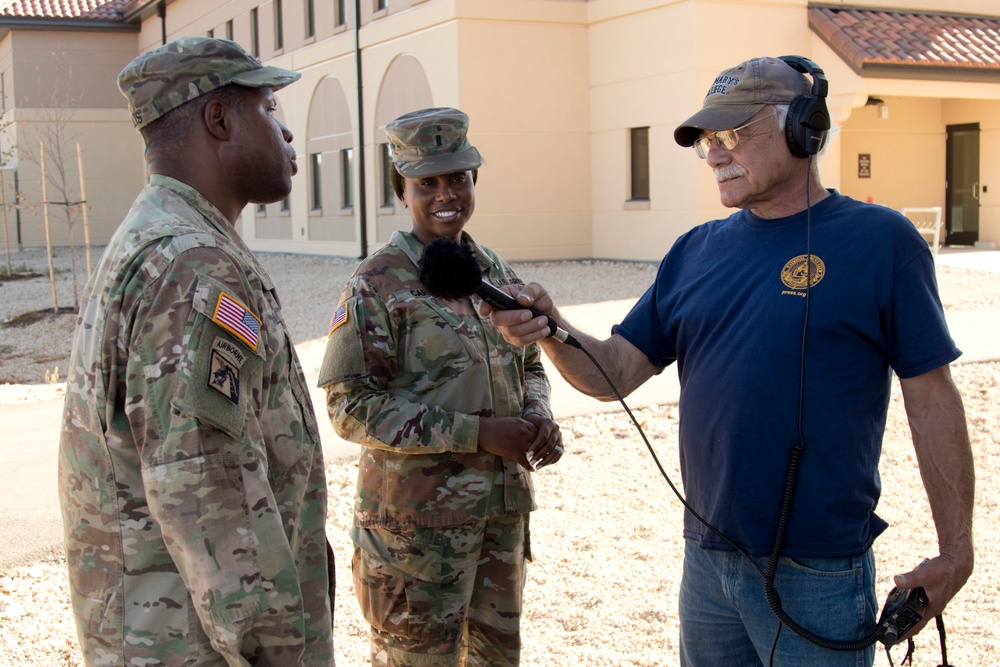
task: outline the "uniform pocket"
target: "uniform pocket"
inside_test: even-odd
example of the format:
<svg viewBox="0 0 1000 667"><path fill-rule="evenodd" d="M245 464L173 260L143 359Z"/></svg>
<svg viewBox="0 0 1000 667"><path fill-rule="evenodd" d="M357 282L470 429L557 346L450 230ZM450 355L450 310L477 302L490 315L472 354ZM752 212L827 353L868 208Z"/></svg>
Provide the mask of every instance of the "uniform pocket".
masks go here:
<svg viewBox="0 0 1000 667"><path fill-rule="evenodd" d="M182 577L209 636L214 632L212 625L237 622L256 614L267 606L258 561L258 546L250 522L241 467L235 456L222 454L194 458L145 468L142 475L151 514L161 527L165 544Z"/></svg>
<svg viewBox="0 0 1000 667"><path fill-rule="evenodd" d="M445 596L441 595L441 546L435 543L432 530L396 531L380 528L353 528L352 535L355 545L352 568L356 594L365 619L371 626L386 633L419 641L439 640L454 633L454 628L446 627L441 621Z"/></svg>

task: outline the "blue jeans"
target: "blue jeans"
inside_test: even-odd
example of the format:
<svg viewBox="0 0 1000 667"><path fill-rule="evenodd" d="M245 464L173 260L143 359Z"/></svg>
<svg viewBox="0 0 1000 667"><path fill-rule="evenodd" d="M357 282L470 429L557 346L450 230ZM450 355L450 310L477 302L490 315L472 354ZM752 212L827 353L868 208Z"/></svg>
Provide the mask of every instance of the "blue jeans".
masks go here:
<svg viewBox="0 0 1000 667"><path fill-rule="evenodd" d="M684 568L679 596L681 665L687 667L754 667L767 666L778 623L767 603L764 593L763 578L743 556L735 552L704 549L686 539ZM785 612L800 626L819 636L836 641L855 641L871 633L875 628L877 609L874 582L875 570L873 553L871 549L857 557L822 559L781 558L775 575L775 586ZM872 667L874 660L874 645L857 652L834 651L816 646L782 626L773 663L776 667ZM766 569L766 558L757 558L760 569Z"/></svg>

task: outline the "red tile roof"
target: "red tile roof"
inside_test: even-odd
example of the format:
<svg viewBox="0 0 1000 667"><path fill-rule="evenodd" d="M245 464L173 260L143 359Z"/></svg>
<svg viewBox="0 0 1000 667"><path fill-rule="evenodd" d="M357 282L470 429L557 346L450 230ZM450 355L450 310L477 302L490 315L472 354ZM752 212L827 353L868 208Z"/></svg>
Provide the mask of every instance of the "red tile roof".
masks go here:
<svg viewBox="0 0 1000 667"><path fill-rule="evenodd" d="M121 8L128 4L128 0L0 0L0 17L85 19L121 20Z"/></svg>
<svg viewBox="0 0 1000 667"><path fill-rule="evenodd" d="M925 74L942 73L943 69L985 73L1000 73L1000 17L850 8L839 6L809 5L809 26L848 63L858 72L882 66L920 70Z"/></svg>

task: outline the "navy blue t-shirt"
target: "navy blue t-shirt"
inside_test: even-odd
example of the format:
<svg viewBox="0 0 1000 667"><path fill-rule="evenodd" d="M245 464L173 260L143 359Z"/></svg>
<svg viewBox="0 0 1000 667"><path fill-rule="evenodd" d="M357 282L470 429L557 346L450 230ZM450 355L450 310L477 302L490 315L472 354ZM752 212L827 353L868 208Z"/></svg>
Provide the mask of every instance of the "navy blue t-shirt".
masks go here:
<svg viewBox="0 0 1000 667"><path fill-rule="evenodd" d="M798 413L806 287L807 228L805 212L770 221L741 210L728 218L703 224L680 237L661 263L656 280L614 332L623 336L662 368L676 359L680 380L680 457L685 494L695 511L753 556L770 553L791 449L798 440ZM832 191L811 210L812 282L805 348L803 429L805 442L783 556L840 557L864 553L887 525L875 512L880 490L878 467L893 372L906 379L950 363L960 355L946 327L929 246L908 220L890 209L861 203ZM684 534L708 548L730 548L686 512Z"/></svg>

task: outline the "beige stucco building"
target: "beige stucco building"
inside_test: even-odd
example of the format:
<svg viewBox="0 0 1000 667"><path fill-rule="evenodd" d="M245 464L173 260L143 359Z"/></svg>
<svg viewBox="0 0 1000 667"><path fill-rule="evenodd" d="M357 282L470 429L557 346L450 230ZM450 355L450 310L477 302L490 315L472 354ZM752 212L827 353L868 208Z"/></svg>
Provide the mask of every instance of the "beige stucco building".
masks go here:
<svg viewBox="0 0 1000 667"><path fill-rule="evenodd" d="M829 81L829 104L835 127L820 165L826 186L894 208L941 206L947 228L942 238L958 244L1000 243L1000 11L995 0L880 0L878 11L854 1L811 3L802 0L293 0L66 0L66 16L18 16L12 13L26 1L0 12L0 83L5 127L2 150L15 149L3 178L9 198L16 184L24 206L7 210L21 245L45 244L40 207L40 173L31 148L56 111L70 146L64 161L70 190L63 201L80 201L75 142L83 155L90 236L96 244L106 240L144 182L142 146L113 80L134 55L186 34L232 37L266 62L302 72L302 80L278 93L280 117L293 133L301 168L287 201L243 211L241 231L253 249L357 257L368 253L410 222L386 188L385 122L407 111L428 106L459 106L472 118L471 139L484 156L472 234L510 259L613 258L657 261L679 234L704 221L725 215L710 171L692 152L673 143L673 128L697 109L717 73L754 55L802 54L822 66ZM49 206L53 243L68 243L62 208ZM360 7L360 30L355 30L355 3Z"/></svg>

